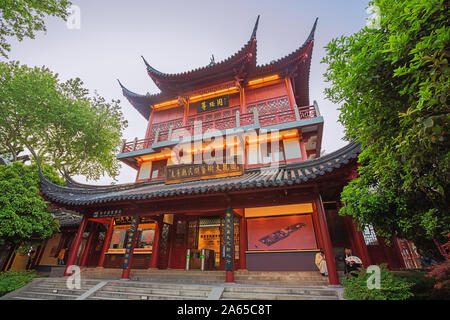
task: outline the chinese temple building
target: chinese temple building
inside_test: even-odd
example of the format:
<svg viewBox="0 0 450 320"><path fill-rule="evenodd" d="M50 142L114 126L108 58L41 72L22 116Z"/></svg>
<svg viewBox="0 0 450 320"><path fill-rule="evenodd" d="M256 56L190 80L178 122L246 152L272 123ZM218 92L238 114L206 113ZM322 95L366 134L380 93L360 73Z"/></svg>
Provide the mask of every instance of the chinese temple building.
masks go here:
<svg viewBox="0 0 450 320"><path fill-rule="evenodd" d="M359 231L349 216L338 216L340 194L344 186L356 176L357 158L360 151L360 144L352 143L332 153L320 156L324 121L316 102L311 103L309 95L309 77L317 19L305 41L297 50L266 65L257 65L257 38L258 18L248 41L236 54L220 62L211 61L207 66L183 73L169 74L159 71L144 59L147 72L161 93L143 95L132 92L119 83L124 95L130 103L148 122L144 138L124 143L118 158L137 171L135 183L107 186L96 186L77 183L68 176L66 186L58 186L41 177L41 194L54 205L81 214L82 218L77 230L70 239L66 264L105 268L122 268L122 278L129 278L130 269L202 269L227 271L225 280L232 282L234 270L263 271L316 271L315 254L322 249L326 258L330 284L339 284L338 272L344 263L338 257L348 245L366 266L387 261L392 268L405 267L398 241L391 248L368 226L364 232Z"/></svg>

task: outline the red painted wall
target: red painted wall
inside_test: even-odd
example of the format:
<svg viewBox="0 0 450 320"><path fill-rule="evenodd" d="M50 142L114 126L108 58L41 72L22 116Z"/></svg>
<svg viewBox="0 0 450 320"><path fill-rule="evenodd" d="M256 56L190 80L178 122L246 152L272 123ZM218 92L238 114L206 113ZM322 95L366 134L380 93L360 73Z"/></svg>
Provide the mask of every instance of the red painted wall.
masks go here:
<svg viewBox="0 0 450 320"><path fill-rule="evenodd" d="M246 102L247 106L248 106L257 101L283 96L287 96L288 92L284 80L280 82L273 85L256 88L249 87L245 89L245 94Z"/></svg>
<svg viewBox="0 0 450 320"><path fill-rule="evenodd" d="M153 116L153 120L152 123L159 123L177 119L182 118L183 118L184 114L184 107L177 107L175 108L167 109L165 110L155 111Z"/></svg>

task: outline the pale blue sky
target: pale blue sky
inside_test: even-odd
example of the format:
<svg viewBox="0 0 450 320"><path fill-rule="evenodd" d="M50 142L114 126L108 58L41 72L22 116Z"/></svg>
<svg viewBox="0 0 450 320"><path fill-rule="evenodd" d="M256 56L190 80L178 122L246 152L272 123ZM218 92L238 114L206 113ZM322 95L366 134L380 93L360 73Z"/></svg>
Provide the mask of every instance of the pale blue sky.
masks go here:
<svg viewBox="0 0 450 320"><path fill-rule="evenodd" d="M101 0L72 0L81 10L81 30L70 30L62 20L47 18L48 33L39 33L35 40L27 39L20 43L13 41L9 58L31 66L45 65L59 74L62 80L79 77L84 81L86 87L109 99L120 99L123 112L129 124L124 136L127 140L144 137L146 122L122 95L116 80L118 77L127 88L138 93L157 93L158 89L148 76L140 55L144 55L153 66L163 72L176 73L207 65L212 53L218 62L235 53L249 40L257 15L261 15L257 37L258 41L258 64L263 64L282 57L297 49L307 37L317 16L319 20L316 32L310 79L310 100L317 100L325 122L322 148L328 153L345 145L342 126L337 122L339 107L324 99L324 89L327 85L322 78L327 66L320 63L325 54L324 46L333 38L352 34L365 26L368 15L366 11L368 0L307 0L238 0L216 1L194 0L186 1L176 0L154 1L135 0L123 1ZM136 171L123 164L119 178L120 183L135 181ZM109 184L113 179L105 177L94 183ZM80 181L86 181L81 177L75 177Z"/></svg>

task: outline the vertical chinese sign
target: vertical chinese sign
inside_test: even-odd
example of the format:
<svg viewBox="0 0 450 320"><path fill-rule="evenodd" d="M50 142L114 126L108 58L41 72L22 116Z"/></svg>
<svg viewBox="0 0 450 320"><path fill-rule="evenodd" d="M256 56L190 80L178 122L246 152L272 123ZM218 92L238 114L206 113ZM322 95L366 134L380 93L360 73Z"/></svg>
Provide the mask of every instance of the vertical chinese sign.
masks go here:
<svg viewBox="0 0 450 320"><path fill-rule="evenodd" d="M131 223L128 240L126 246L125 257L124 255L123 269L128 269L130 264L130 259L133 249L134 245L134 240L136 235L139 218L138 216L134 216Z"/></svg>
<svg viewBox="0 0 450 320"><path fill-rule="evenodd" d="M229 207L226 211L225 218L225 225L224 230L225 234L224 253L224 266L226 271L233 271L234 250L233 231L234 222L233 219L233 210Z"/></svg>

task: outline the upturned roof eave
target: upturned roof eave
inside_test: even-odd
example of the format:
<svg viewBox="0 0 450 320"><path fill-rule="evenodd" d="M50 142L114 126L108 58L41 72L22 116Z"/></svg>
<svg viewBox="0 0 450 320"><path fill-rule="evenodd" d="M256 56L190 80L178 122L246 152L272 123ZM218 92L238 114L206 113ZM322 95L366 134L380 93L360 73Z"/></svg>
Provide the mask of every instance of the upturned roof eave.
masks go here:
<svg viewBox="0 0 450 320"><path fill-rule="evenodd" d="M313 182L319 177L332 172L356 158L361 151L359 143L350 143L350 144L328 155L318 158L301 162L296 164L283 165L278 168L270 168L262 170L246 170L242 176L204 180L167 185L159 181L151 181L112 186L92 186L77 184L70 186L61 186L54 184L41 175L41 191L44 197L50 201L65 206L80 207L132 200L170 198L200 193L219 193L225 190L228 192L270 187L281 187L287 184L303 184ZM267 173L271 173L276 178L268 180Z"/></svg>

